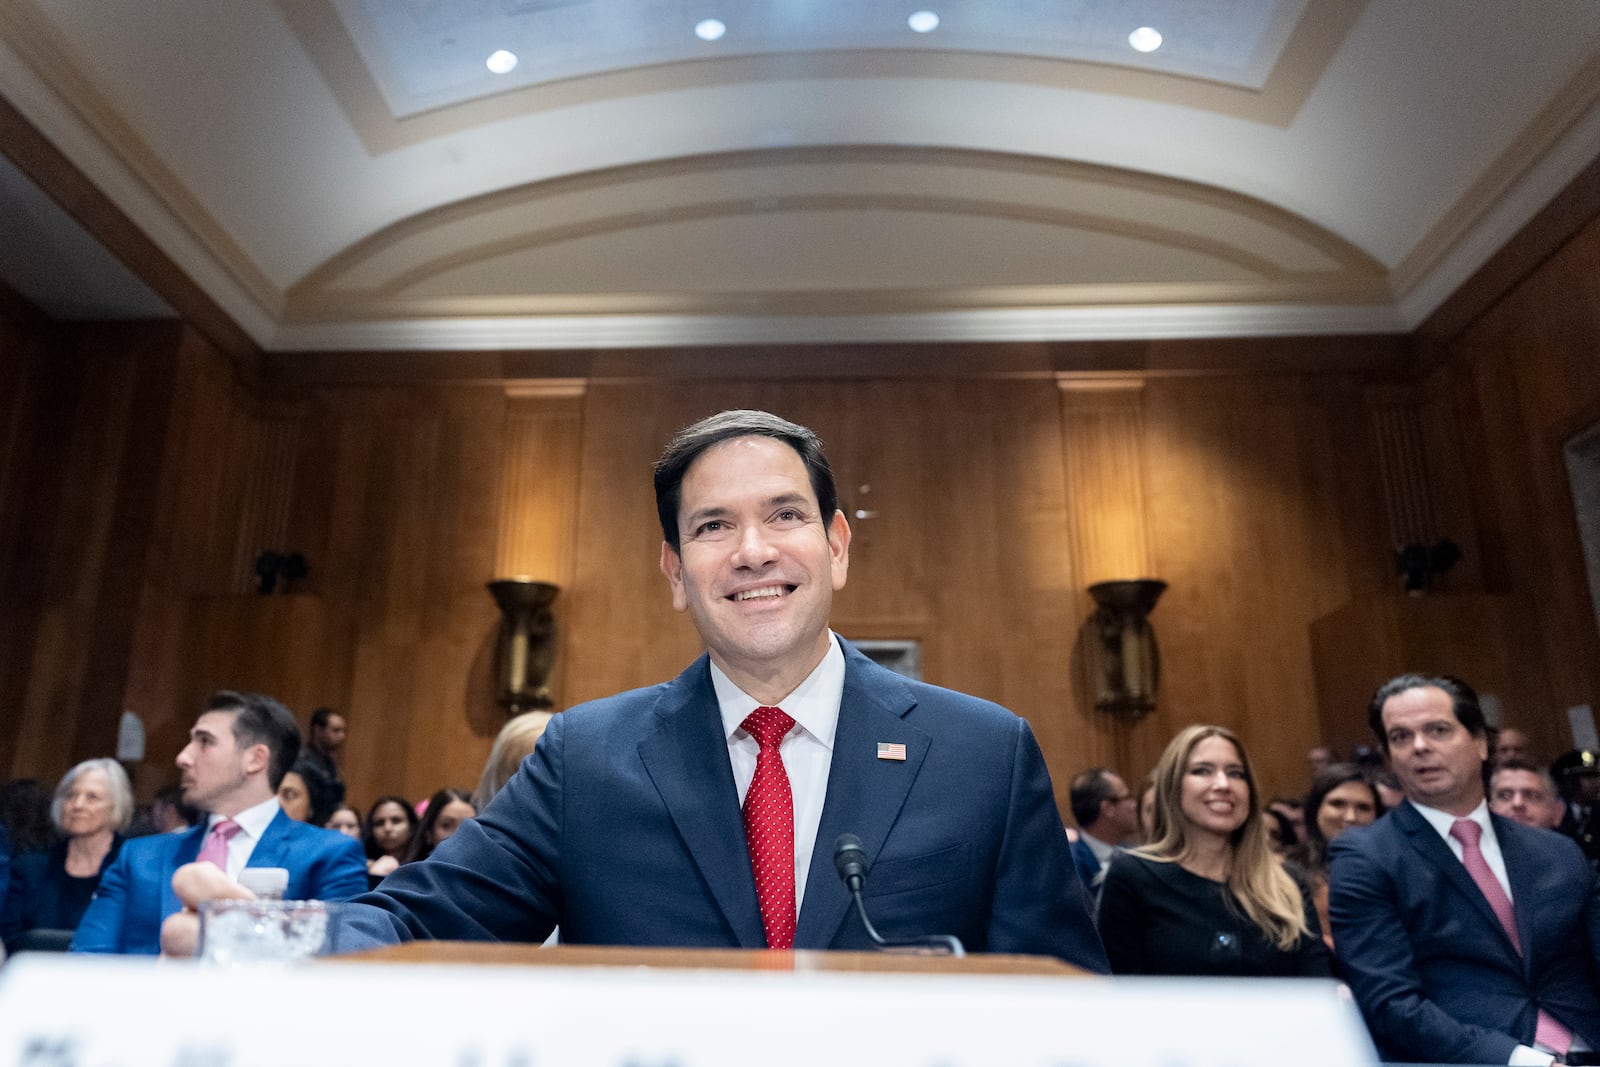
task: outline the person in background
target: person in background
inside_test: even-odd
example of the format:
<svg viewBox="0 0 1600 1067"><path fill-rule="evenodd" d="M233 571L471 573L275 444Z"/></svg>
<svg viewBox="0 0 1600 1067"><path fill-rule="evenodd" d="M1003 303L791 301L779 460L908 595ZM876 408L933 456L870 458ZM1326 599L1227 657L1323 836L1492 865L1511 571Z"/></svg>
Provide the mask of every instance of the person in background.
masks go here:
<svg viewBox="0 0 1600 1067"><path fill-rule="evenodd" d="M1102 868L1117 850L1139 835L1137 800L1120 775L1106 768L1098 767L1081 772L1072 780L1069 792L1070 806L1079 828L1079 839L1073 842L1072 850L1078 873L1086 888L1093 891Z"/></svg>
<svg viewBox="0 0 1600 1067"><path fill-rule="evenodd" d="M86 760L68 771L57 786L49 814L63 837L48 849L15 856L4 910L0 914L0 936L10 954L29 947L65 948L100 885L103 875L123 845L122 832L132 820L134 805L131 786L122 766L110 758Z"/></svg>
<svg viewBox="0 0 1600 1067"><path fill-rule="evenodd" d="M493 798L532 752L553 717L553 713L548 711L531 711L514 716L505 723L497 736L472 796L472 803L477 811L483 811Z"/></svg>
<svg viewBox="0 0 1600 1067"><path fill-rule="evenodd" d="M1294 828L1288 818L1280 811L1269 808L1262 811L1263 820L1266 828L1269 850L1276 859L1281 860L1285 859L1293 848L1298 847Z"/></svg>
<svg viewBox="0 0 1600 1067"><path fill-rule="evenodd" d="M329 811L345 799L345 786L339 766L339 758L347 737L347 721L344 716L330 708L320 707L312 713L307 739L300 758L306 766L300 768L301 776L307 780L318 797L325 797Z"/></svg>
<svg viewBox="0 0 1600 1067"><path fill-rule="evenodd" d="M340 804L334 810L323 826L327 829L334 830L361 841L362 835L362 820L360 814L347 804Z"/></svg>
<svg viewBox="0 0 1600 1067"><path fill-rule="evenodd" d="M1138 809L1141 842L1148 843L1153 840L1156 784L1153 772L1147 777L1139 794Z"/></svg>
<svg viewBox="0 0 1600 1067"><path fill-rule="evenodd" d="M1223 727L1198 725L1184 729L1169 743L1155 770L1156 800L1152 842L1114 858L1104 876L1098 912L1099 928L1114 974L1330 977L1330 962L1315 915L1289 875L1271 854L1249 760L1237 736Z"/></svg>
<svg viewBox="0 0 1600 1067"><path fill-rule="evenodd" d="M403 862L415 834L419 820L412 806L402 798L391 794L378 798L369 809L365 818L362 839L366 854L369 885L374 886Z"/></svg>
<svg viewBox="0 0 1600 1067"><path fill-rule="evenodd" d="M1308 750L1306 757L1309 769L1313 780L1328 767L1337 761L1331 748L1324 744L1319 744Z"/></svg>
<svg viewBox="0 0 1600 1067"><path fill-rule="evenodd" d="M278 789L279 802L291 819L324 827L338 803L327 784L302 756L285 775Z"/></svg>
<svg viewBox="0 0 1600 1067"><path fill-rule="evenodd" d="M1302 798L1278 796L1273 798L1265 804L1265 808L1278 812L1288 821L1293 838L1286 843L1292 845L1303 839L1305 832L1305 812Z"/></svg>
<svg viewBox="0 0 1600 1067"><path fill-rule="evenodd" d="M1522 731L1515 728L1507 727L1497 731L1492 750L1492 762L1497 765L1509 761L1516 761L1533 764L1531 744L1526 734Z"/></svg>
<svg viewBox="0 0 1600 1067"><path fill-rule="evenodd" d="M1407 801L1370 826L1349 831L1330 844L1330 913L1342 969L1384 1060L1545 1065L1600 1047L1600 1002L1594 977L1600 972L1600 885L1573 841L1496 816L1487 809L1483 771L1489 755L1486 722L1475 692L1460 679L1405 674L1378 688L1368 707L1369 725L1386 749Z"/></svg>
<svg viewBox="0 0 1600 1067"><path fill-rule="evenodd" d="M51 796L34 778L13 779L0 787L0 825L8 834L14 855L46 849L56 842L59 835L50 815L52 804Z"/></svg>
<svg viewBox="0 0 1600 1067"><path fill-rule="evenodd" d="M199 811L182 800L182 787L174 782L159 789L151 802L151 822L154 833L178 833L189 829L199 819Z"/></svg>
<svg viewBox="0 0 1600 1067"><path fill-rule="evenodd" d="M1564 812L1553 778L1545 771L1532 764L1513 759L1498 763L1491 777L1489 792L1489 807L1493 813L1531 827L1543 829L1554 829L1560 825Z"/></svg>
<svg viewBox="0 0 1600 1067"><path fill-rule="evenodd" d="M476 816L477 810L471 801L471 796L462 788L448 787L438 791L428 799L425 811L412 838L403 861L407 863L425 860L439 844L453 835L464 821Z"/></svg>
<svg viewBox="0 0 1600 1067"><path fill-rule="evenodd" d="M1564 806L1563 817L1557 831L1576 841L1592 865L1600 869L1600 753L1586 749L1575 749L1561 755L1551 764L1550 771L1556 782Z"/></svg>
<svg viewBox="0 0 1600 1067"><path fill-rule="evenodd" d="M1331 950L1334 946L1328 915L1328 845L1347 830L1372 823L1387 810L1377 790L1361 767L1354 764L1332 764L1316 777L1306 799L1307 833L1305 841L1290 853L1290 873L1298 878L1302 889L1312 900L1324 938Z"/></svg>

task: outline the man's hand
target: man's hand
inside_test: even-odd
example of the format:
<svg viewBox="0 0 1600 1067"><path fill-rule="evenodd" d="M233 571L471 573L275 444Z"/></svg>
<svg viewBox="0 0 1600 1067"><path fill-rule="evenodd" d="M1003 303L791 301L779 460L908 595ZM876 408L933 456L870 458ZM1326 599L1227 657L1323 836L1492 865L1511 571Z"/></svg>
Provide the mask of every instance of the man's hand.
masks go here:
<svg viewBox="0 0 1600 1067"><path fill-rule="evenodd" d="M255 894L231 879L215 864L194 862L180 867L174 874L172 882L174 891L184 905L182 910L170 916L163 922L160 937L162 956L187 957L195 955L199 942L198 908L204 901L222 899L255 899Z"/></svg>

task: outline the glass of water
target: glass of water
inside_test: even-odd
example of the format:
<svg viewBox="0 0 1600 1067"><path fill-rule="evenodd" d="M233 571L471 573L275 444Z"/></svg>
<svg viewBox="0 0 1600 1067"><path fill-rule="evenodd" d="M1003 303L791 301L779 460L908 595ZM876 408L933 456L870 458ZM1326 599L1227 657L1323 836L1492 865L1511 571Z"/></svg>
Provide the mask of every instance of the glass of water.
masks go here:
<svg viewBox="0 0 1600 1067"><path fill-rule="evenodd" d="M200 907L201 959L212 966L234 967L261 964L285 964L328 953L331 947L330 938L336 905L320 901L250 900L224 899L203 902Z"/></svg>

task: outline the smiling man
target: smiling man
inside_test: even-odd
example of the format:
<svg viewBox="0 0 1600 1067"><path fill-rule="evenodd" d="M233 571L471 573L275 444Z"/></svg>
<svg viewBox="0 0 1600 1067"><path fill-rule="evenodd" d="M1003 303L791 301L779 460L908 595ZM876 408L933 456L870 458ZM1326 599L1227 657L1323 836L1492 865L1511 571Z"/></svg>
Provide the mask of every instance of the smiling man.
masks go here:
<svg viewBox="0 0 1600 1067"><path fill-rule="evenodd" d="M1490 814L1486 805L1483 769L1489 754L1485 721L1475 693L1458 679L1403 675L1380 688L1371 701L1368 718L1406 794L1405 802L1371 826L1349 830L1330 844L1330 916L1340 961L1384 1058L1410 1061L1529 1064L1600 1062L1600 1010L1595 983L1600 964L1600 885L1573 841Z"/></svg>
<svg viewBox="0 0 1600 1067"><path fill-rule="evenodd" d="M556 924L567 943L863 950L870 943L833 868L833 842L844 832L859 836L866 853L868 910L886 937L957 934L970 950L1053 955L1099 972L1107 966L1077 881L1045 764L1026 722L994 704L902 678L872 663L828 629L833 594L847 583L850 536L821 443L811 431L767 413L732 410L686 428L670 443L655 468L655 492L663 539L659 561L676 609L690 618L708 651L671 682L573 708L554 718L529 760L477 819L466 823L425 862L403 867L347 912L349 945L427 938L542 941Z"/></svg>

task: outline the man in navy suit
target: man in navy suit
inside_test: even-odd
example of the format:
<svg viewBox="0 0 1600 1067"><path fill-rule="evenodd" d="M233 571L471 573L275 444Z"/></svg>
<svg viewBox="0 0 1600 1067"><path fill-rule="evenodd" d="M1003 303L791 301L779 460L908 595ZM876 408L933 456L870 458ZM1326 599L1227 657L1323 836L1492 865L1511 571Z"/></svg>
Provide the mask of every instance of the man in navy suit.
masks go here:
<svg viewBox="0 0 1600 1067"><path fill-rule="evenodd" d="M73 939L73 952L158 954L163 921L182 907L173 887L173 876L180 867L196 860L211 839L217 840L214 862L234 879L244 867L279 867L289 871L286 899L342 900L366 890L366 867L359 844L352 838L290 819L278 804L275 791L300 750L300 733L289 710L273 699L257 694L220 692L212 696L191 731L189 742L177 758L184 801L211 814L186 833L153 835L128 841L108 870Z"/></svg>
<svg viewBox="0 0 1600 1067"><path fill-rule="evenodd" d="M1137 798L1129 789L1121 776L1103 766L1083 771L1072 779L1069 790L1069 803L1080 833L1071 846L1080 879L1091 893L1095 892L1095 881L1103 868L1117 851L1138 834Z"/></svg>
<svg viewBox="0 0 1600 1067"><path fill-rule="evenodd" d="M1485 803L1486 726L1475 693L1458 679L1404 675L1379 688L1369 707L1369 719L1406 793L1406 801L1370 827L1349 831L1330 844L1330 917L1337 953L1379 1049L1386 1058L1412 1061L1529 1064L1597 1062L1592 1051L1600 1047L1600 886L1576 845L1564 837L1490 814Z"/></svg>
<svg viewBox="0 0 1600 1067"><path fill-rule="evenodd" d="M346 911L341 943L355 946L421 938L541 941L558 924L565 943L856 949L870 946L832 864L835 839L844 832L859 836L869 861L865 896L874 922L888 938L955 933L973 950L1052 955L1101 972L1106 961L1080 889L1042 755L1026 722L994 704L902 678L876 665L829 631L831 597L846 581L850 534L819 439L807 429L762 412L724 412L680 432L656 466L655 485L663 538L660 560L676 609L688 613L709 651L672 682L572 708L554 719L531 757L479 818L464 825L425 862L403 867ZM759 709L780 709L780 730L762 742Z"/></svg>

